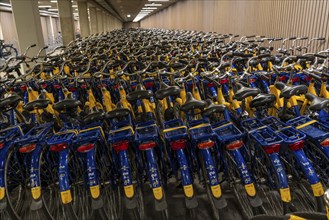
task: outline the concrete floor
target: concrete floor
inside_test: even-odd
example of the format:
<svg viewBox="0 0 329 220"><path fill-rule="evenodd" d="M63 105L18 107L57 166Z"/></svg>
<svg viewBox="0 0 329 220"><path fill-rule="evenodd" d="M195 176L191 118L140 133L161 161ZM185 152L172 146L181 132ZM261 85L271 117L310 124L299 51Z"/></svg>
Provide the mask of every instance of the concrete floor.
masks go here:
<svg viewBox="0 0 329 220"><path fill-rule="evenodd" d="M167 199L169 216L170 220L189 220L190 217L185 206L184 196L182 188L175 183L168 183L168 189L166 192L166 197ZM209 220L213 218L211 212L212 214L211 206L208 199L205 189L200 184L194 184L196 193L199 205L197 209L197 214L198 220ZM227 199L228 206L225 213L222 217L223 220L243 220L243 218L239 211L239 208L236 203L234 196L231 192L227 190L223 190L224 192L223 196ZM161 213L154 211L154 203L152 193L148 185L145 185L144 192L144 201L147 220L161 219ZM123 220L133 220L134 218L130 216L126 211Z"/></svg>

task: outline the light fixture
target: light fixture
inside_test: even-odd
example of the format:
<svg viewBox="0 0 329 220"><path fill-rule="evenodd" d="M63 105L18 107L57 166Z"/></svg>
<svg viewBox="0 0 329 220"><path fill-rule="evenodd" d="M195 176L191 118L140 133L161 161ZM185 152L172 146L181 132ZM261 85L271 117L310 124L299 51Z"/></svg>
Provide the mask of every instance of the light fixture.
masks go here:
<svg viewBox="0 0 329 220"><path fill-rule="evenodd" d="M0 5L4 6L11 7L11 4L3 3L0 2Z"/></svg>
<svg viewBox="0 0 329 220"><path fill-rule="evenodd" d="M77 7L77 5L72 5L72 7Z"/></svg>
<svg viewBox="0 0 329 220"><path fill-rule="evenodd" d="M47 5L42 5L37 7L41 8L51 8L53 6Z"/></svg>
<svg viewBox="0 0 329 220"><path fill-rule="evenodd" d="M145 6L146 6L149 7L147 6L152 7L159 7L163 5L161 4L151 3L153 4L145 4Z"/></svg>
<svg viewBox="0 0 329 220"><path fill-rule="evenodd" d="M129 14L126 16L129 18L132 16Z"/></svg>
<svg viewBox="0 0 329 220"><path fill-rule="evenodd" d="M150 10L156 10L158 8L154 7L145 7L141 9Z"/></svg>
<svg viewBox="0 0 329 220"><path fill-rule="evenodd" d="M170 0L147 0L150 2L168 2Z"/></svg>
<svg viewBox="0 0 329 220"><path fill-rule="evenodd" d="M57 0L52 0L49 2L53 3L57 3Z"/></svg>
<svg viewBox="0 0 329 220"><path fill-rule="evenodd" d="M58 11L58 9L48 9L48 11Z"/></svg>

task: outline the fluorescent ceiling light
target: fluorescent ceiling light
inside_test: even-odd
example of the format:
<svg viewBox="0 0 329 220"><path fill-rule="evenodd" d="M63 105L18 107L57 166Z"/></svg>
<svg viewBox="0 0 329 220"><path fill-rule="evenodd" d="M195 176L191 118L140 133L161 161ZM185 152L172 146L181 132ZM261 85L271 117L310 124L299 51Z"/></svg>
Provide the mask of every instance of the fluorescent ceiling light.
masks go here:
<svg viewBox="0 0 329 220"><path fill-rule="evenodd" d="M58 9L48 9L48 11L58 11Z"/></svg>
<svg viewBox="0 0 329 220"><path fill-rule="evenodd" d="M150 10L156 10L158 8L154 7L145 7L141 9Z"/></svg>
<svg viewBox="0 0 329 220"><path fill-rule="evenodd" d="M150 2L168 2L170 0L147 0Z"/></svg>
<svg viewBox="0 0 329 220"><path fill-rule="evenodd" d="M11 7L11 4L3 3L0 2L0 5L5 6Z"/></svg>
<svg viewBox="0 0 329 220"><path fill-rule="evenodd" d="M77 7L77 5L72 5L72 7Z"/></svg>
<svg viewBox="0 0 329 220"><path fill-rule="evenodd" d="M127 16L128 18L132 16L130 15L129 13Z"/></svg>
<svg viewBox="0 0 329 220"><path fill-rule="evenodd" d="M42 5L37 7L41 8L51 8L53 6L47 5Z"/></svg>
<svg viewBox="0 0 329 220"><path fill-rule="evenodd" d="M57 3L57 0L52 0L49 2L53 3Z"/></svg>
<svg viewBox="0 0 329 220"><path fill-rule="evenodd" d="M163 5L161 4L159 4L154 3L150 4L145 4L145 6L149 6L154 7L152 6L159 7Z"/></svg>

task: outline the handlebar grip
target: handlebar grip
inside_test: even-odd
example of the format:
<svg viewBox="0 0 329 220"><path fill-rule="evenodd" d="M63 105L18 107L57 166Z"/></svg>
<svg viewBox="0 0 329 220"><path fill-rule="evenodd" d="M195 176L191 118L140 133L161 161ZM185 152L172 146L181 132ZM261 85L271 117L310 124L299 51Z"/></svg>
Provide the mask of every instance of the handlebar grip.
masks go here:
<svg viewBox="0 0 329 220"><path fill-rule="evenodd" d="M44 50L49 48L47 47L49 46L47 46L43 47Z"/></svg>
<svg viewBox="0 0 329 220"><path fill-rule="evenodd" d="M293 40L297 39L297 37L289 37L288 40Z"/></svg>
<svg viewBox="0 0 329 220"><path fill-rule="evenodd" d="M244 53L240 52L233 52L232 55L235 56L244 56Z"/></svg>
<svg viewBox="0 0 329 220"><path fill-rule="evenodd" d="M269 57L272 55L270 54L261 54L257 56L256 57L260 59L264 58Z"/></svg>
<svg viewBox="0 0 329 220"><path fill-rule="evenodd" d="M71 60L74 61L81 61L82 59L82 57L72 57Z"/></svg>
<svg viewBox="0 0 329 220"><path fill-rule="evenodd" d="M246 36L246 38L252 38L257 36L254 35L249 35L251 36Z"/></svg>
<svg viewBox="0 0 329 220"><path fill-rule="evenodd" d="M36 47L36 44L33 44L30 46L31 48Z"/></svg>
<svg viewBox="0 0 329 220"><path fill-rule="evenodd" d="M273 41L279 41L283 40L283 38L274 38Z"/></svg>
<svg viewBox="0 0 329 220"><path fill-rule="evenodd" d="M309 75L313 78L317 80L321 80L321 76L317 75L313 73L308 72L308 76Z"/></svg>
<svg viewBox="0 0 329 220"><path fill-rule="evenodd" d="M314 54L315 57L326 59L329 57L321 54Z"/></svg>
<svg viewBox="0 0 329 220"><path fill-rule="evenodd" d="M219 69L223 69L227 67L230 67L230 62L226 62L222 63L219 67Z"/></svg>
<svg viewBox="0 0 329 220"><path fill-rule="evenodd" d="M301 59L312 60L314 59L314 56L312 55L297 55L297 57L296 55L297 59Z"/></svg>
<svg viewBox="0 0 329 220"><path fill-rule="evenodd" d="M318 38L314 38L314 40L319 40L324 41L325 39L325 37L320 37Z"/></svg>
<svg viewBox="0 0 329 220"><path fill-rule="evenodd" d="M25 56L18 56L17 55L16 60L25 60Z"/></svg>

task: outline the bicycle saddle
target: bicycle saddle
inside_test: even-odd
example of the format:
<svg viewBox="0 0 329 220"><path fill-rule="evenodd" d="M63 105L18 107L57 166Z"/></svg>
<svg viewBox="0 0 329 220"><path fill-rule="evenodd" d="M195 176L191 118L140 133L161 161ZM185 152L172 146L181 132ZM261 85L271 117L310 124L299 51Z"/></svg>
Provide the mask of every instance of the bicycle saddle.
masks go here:
<svg viewBox="0 0 329 220"><path fill-rule="evenodd" d="M251 108L268 107L272 106L274 103L276 99L276 96L272 94L268 94L263 93L259 94L255 97L252 100L249 105L250 105Z"/></svg>
<svg viewBox="0 0 329 220"><path fill-rule="evenodd" d="M310 102L311 100L310 109L310 110L315 111L319 111L329 107L329 99L325 98L322 98L309 93L308 92L305 96Z"/></svg>
<svg viewBox="0 0 329 220"><path fill-rule="evenodd" d="M207 106L207 102L198 100L194 98L191 92L188 92L186 95L186 101L181 107L181 111L186 112L191 111L189 110L199 109L201 110Z"/></svg>
<svg viewBox="0 0 329 220"><path fill-rule="evenodd" d="M90 112L91 113L87 114L84 118L83 116L83 123L86 124L90 124L90 123L99 121L103 119L104 117L104 112L102 111L100 111L96 108L98 107L93 107Z"/></svg>
<svg viewBox="0 0 329 220"><path fill-rule="evenodd" d="M73 98L73 94L69 92L65 99L61 101L56 103L53 105L53 109L57 111L62 111L77 108L81 103L80 101Z"/></svg>
<svg viewBox="0 0 329 220"><path fill-rule="evenodd" d="M131 114L131 111L128 109L123 107L122 103L120 102L118 102L116 106L116 109L109 112L105 115L106 118L111 119L119 117L123 117L127 116Z"/></svg>
<svg viewBox="0 0 329 220"><path fill-rule="evenodd" d="M20 96L15 93L12 93L7 97L0 100L0 110L4 112L6 112L16 108L19 103L22 99Z"/></svg>
<svg viewBox="0 0 329 220"><path fill-rule="evenodd" d="M206 101L208 105L204 110L203 113L204 116L209 116L215 113L220 113L224 112L224 111L226 108L226 106L221 104L214 104L212 100L211 99L207 99Z"/></svg>
<svg viewBox="0 0 329 220"><path fill-rule="evenodd" d="M307 86L303 85L294 85L288 86L285 84L281 82L277 82L276 84L275 82L275 87L281 91L280 97L283 97L288 99L295 95L305 94L308 90Z"/></svg>
<svg viewBox="0 0 329 220"><path fill-rule="evenodd" d="M27 103L27 104L24 105L23 109L27 111L33 111L35 109L43 109L47 107L48 105L49 103L50 105L50 100L46 99L45 92L41 92L39 96L38 95L38 99Z"/></svg>
<svg viewBox="0 0 329 220"><path fill-rule="evenodd" d="M180 88L177 86L168 86L166 83L162 82L161 81L160 88L160 89L156 91L155 95L156 99L163 99L169 96L176 96L180 94Z"/></svg>
<svg viewBox="0 0 329 220"><path fill-rule="evenodd" d="M130 101L135 101L139 99L148 99L153 96L153 95L152 91L148 90L145 90L145 89L142 84L140 84L140 83L136 85L136 89L132 92L130 92L127 96L127 100Z"/></svg>
<svg viewBox="0 0 329 220"><path fill-rule="evenodd" d="M238 89L233 98L239 101L241 101L250 96L254 97L260 93L260 90L257 88L252 88L246 87L239 83L237 83Z"/></svg>

